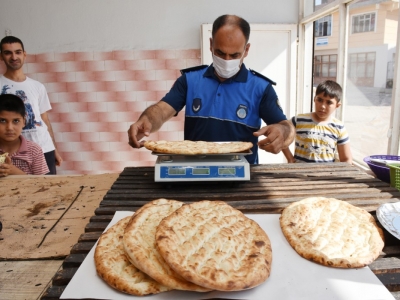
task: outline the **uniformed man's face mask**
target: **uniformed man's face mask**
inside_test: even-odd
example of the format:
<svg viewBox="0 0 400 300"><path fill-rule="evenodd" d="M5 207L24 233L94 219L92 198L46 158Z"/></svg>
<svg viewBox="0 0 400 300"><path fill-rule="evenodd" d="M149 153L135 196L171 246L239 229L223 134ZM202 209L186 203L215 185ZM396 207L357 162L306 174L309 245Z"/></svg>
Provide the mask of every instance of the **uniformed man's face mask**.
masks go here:
<svg viewBox="0 0 400 300"><path fill-rule="evenodd" d="M223 78L229 78L235 75L240 69L241 63L241 59L243 58L244 54L247 51L244 51L242 57L240 59L225 60L217 56L213 53L213 66L218 75Z"/></svg>

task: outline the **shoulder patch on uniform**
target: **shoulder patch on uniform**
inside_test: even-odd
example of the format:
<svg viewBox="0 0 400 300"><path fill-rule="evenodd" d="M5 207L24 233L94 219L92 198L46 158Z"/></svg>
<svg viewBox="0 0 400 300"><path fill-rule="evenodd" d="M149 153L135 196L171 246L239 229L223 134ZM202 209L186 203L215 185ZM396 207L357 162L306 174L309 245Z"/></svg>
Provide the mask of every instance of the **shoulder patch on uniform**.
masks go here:
<svg viewBox="0 0 400 300"><path fill-rule="evenodd" d="M197 66L184 69L180 70L181 74L187 73L188 72L200 70L208 67L208 65L199 65L201 66Z"/></svg>
<svg viewBox="0 0 400 300"><path fill-rule="evenodd" d="M251 69L249 69L251 73L266 80L272 84L272 85L276 85L276 82L273 81L267 77L263 75L262 74L255 71Z"/></svg>

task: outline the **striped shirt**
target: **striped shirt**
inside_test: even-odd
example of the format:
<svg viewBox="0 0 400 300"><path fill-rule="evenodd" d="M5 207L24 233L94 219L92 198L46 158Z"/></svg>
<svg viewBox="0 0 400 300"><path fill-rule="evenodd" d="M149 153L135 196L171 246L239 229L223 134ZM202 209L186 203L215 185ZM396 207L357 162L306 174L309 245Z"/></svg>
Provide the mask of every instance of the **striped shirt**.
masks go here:
<svg viewBox="0 0 400 300"><path fill-rule="evenodd" d="M20 147L17 152L10 155L11 160L12 164L24 172L29 175L40 175L47 174L49 171L42 149L39 145L31 141L27 140L21 135L20 137L21 143ZM5 152L0 148L0 155Z"/></svg>
<svg viewBox="0 0 400 300"><path fill-rule="evenodd" d="M348 133L344 126L343 122L335 118L333 118L329 121L319 123L313 120L311 113L306 114L301 114L291 119L296 129L295 148L294 158L300 162L334 162L337 145L344 145L350 141Z"/></svg>

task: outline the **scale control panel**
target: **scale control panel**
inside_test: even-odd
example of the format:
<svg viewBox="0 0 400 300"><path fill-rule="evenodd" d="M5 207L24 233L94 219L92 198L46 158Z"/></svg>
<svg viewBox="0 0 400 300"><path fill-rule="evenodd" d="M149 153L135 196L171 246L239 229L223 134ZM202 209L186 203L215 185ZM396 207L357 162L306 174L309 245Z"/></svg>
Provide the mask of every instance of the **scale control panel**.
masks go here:
<svg viewBox="0 0 400 300"><path fill-rule="evenodd" d="M222 180L231 181L233 180L240 181L250 180L250 171L248 161L242 156L237 157L239 158L233 159L226 157L219 157L215 159L208 157L204 159L184 158L184 159L175 157L170 159L170 160L164 157L159 157L155 166L155 181L224 181Z"/></svg>
<svg viewBox="0 0 400 300"><path fill-rule="evenodd" d="M165 178L217 178L221 177L238 178L244 178L245 176L244 166L233 166L229 167L223 166L196 167L188 166L184 167L180 166L173 166L169 167L165 166L160 166L160 177Z"/></svg>

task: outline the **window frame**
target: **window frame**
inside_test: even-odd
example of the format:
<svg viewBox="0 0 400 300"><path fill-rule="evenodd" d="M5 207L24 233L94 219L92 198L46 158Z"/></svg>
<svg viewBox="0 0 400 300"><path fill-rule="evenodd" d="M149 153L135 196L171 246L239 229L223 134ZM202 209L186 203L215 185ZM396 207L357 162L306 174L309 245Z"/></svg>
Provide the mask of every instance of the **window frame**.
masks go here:
<svg viewBox="0 0 400 300"><path fill-rule="evenodd" d="M349 15L349 5L357 2L357 0L337 0L330 3L309 14L307 11L311 0L299 0L300 15L299 26L298 72L296 114L309 112L311 106L312 90L312 71L313 66L312 61L314 56L313 49L314 40L313 31L310 35L310 23L312 31L314 29L313 22L336 11L339 11L339 38L337 64L337 82L346 90L347 67L348 51L348 42L349 26L351 26ZM399 10L399 18L397 33L398 31L394 65L395 64L393 84L392 102L390 123L388 135L389 139L388 144L387 154L392 155L400 155L400 101L395 101L400 98L400 8ZM344 119L346 98L344 94L343 103L337 110L336 117L342 120ZM375 30L377 30L377 19L378 17L376 13L375 22Z"/></svg>
<svg viewBox="0 0 400 300"><path fill-rule="evenodd" d="M377 21L378 16L377 11L373 11L371 12L366 12L361 14L357 14L351 15L351 34L358 34L376 32L376 26L378 22ZM375 15L374 24L374 29L369 31L360 31L356 32L354 31L354 27L353 22L355 17L363 16L367 15L371 15L373 14Z"/></svg>
<svg viewBox="0 0 400 300"><path fill-rule="evenodd" d="M315 33L315 37L328 37L332 36L333 20L332 14L330 14L328 15L323 17L315 21L315 22L318 22L318 23L319 24L317 25L322 24L317 21L321 20L320 19L327 17L330 17L330 21L327 21L326 22L327 23L331 22L330 23L330 29L329 35L327 31L327 35L316 35ZM317 30L314 31L317 32ZM325 23L325 22L324 22L321 23Z"/></svg>

